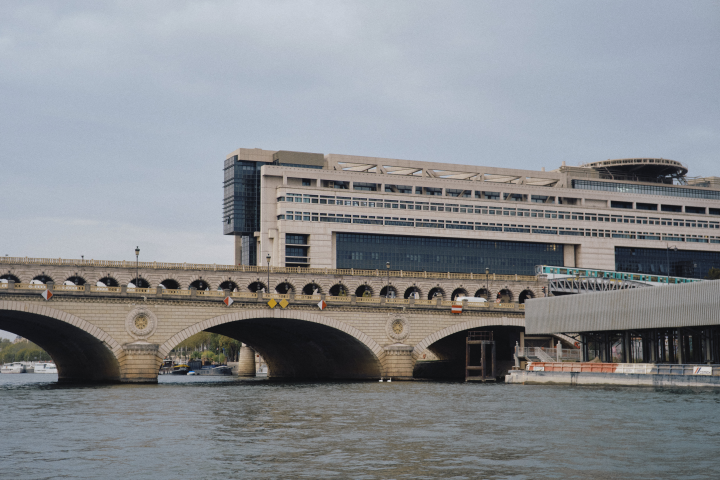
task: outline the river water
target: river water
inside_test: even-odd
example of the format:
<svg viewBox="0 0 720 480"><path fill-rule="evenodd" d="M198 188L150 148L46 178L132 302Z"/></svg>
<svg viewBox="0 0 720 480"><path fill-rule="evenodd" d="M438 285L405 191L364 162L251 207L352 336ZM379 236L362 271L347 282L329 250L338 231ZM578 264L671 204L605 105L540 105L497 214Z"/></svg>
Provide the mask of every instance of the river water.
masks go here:
<svg viewBox="0 0 720 480"><path fill-rule="evenodd" d="M709 390L662 390L635 388L564 387L421 382L285 383L239 379L161 376L159 385L57 386L55 375L0 375L0 478L196 478L355 478L359 479L428 478L720 478L720 392Z"/></svg>

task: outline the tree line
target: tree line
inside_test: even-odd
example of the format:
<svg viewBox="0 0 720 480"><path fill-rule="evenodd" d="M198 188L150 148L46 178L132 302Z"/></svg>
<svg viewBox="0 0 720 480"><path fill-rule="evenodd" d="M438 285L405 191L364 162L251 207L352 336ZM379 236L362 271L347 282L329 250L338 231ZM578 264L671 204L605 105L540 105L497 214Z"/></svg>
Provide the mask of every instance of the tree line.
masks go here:
<svg viewBox="0 0 720 480"><path fill-rule="evenodd" d="M172 350L171 354L179 356L187 356L193 359L207 360L212 362L225 363L228 361L238 361L239 354L242 343L229 337L218 334L207 332L199 332L180 343Z"/></svg>
<svg viewBox="0 0 720 480"><path fill-rule="evenodd" d="M23 340L17 343L15 343L3 337L0 341L0 363L8 363L26 361L26 362L35 361L51 361L51 356L40 347L34 343L29 341Z"/></svg>

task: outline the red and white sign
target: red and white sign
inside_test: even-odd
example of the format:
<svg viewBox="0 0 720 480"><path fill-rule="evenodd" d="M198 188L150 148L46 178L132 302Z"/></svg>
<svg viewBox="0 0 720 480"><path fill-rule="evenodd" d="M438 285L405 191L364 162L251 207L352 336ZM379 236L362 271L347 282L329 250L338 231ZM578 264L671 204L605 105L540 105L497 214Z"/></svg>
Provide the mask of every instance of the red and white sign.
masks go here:
<svg viewBox="0 0 720 480"><path fill-rule="evenodd" d="M459 314L462 313L462 305L452 305L451 310L451 312L455 314Z"/></svg>
<svg viewBox="0 0 720 480"><path fill-rule="evenodd" d="M41 294L42 297L47 301L51 299L53 295L53 293L49 290L45 289Z"/></svg>
<svg viewBox="0 0 720 480"><path fill-rule="evenodd" d="M320 310L324 310L325 309L327 305L325 301L321 300L317 305L320 309Z"/></svg>
<svg viewBox="0 0 720 480"><path fill-rule="evenodd" d="M224 298L223 303L225 303L227 307L228 306L232 305L232 303L234 303L233 299L229 296L228 296Z"/></svg>
<svg viewBox="0 0 720 480"><path fill-rule="evenodd" d="M712 367L710 366L695 366L693 370L693 374L696 375L712 375Z"/></svg>

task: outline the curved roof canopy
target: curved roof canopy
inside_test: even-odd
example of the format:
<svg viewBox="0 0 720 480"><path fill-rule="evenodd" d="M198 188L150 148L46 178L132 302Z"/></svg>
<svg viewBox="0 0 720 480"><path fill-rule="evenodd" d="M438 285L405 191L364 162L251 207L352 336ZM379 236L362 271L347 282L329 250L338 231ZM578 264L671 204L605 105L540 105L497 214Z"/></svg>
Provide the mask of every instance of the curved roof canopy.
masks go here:
<svg viewBox="0 0 720 480"><path fill-rule="evenodd" d="M616 176L623 176L651 178L677 178L685 176L689 169L681 163L673 160L658 158L631 158L629 159L619 159L594 162L581 165L581 167L592 168L601 172Z"/></svg>

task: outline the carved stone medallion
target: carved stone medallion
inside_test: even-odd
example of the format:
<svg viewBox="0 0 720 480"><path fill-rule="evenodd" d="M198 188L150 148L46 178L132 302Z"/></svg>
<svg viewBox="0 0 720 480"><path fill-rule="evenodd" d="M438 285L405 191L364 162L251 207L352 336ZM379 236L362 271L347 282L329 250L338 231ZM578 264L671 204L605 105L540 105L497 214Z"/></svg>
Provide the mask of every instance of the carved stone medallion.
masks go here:
<svg viewBox="0 0 720 480"><path fill-rule="evenodd" d="M410 330L408 321L403 317L392 315L388 320L386 324L386 332L389 338L395 341L401 341L408 337Z"/></svg>
<svg viewBox="0 0 720 480"><path fill-rule="evenodd" d="M127 331L134 339L145 339L153 334L157 325L157 319L154 313L145 306L137 306L127 314L125 326Z"/></svg>

